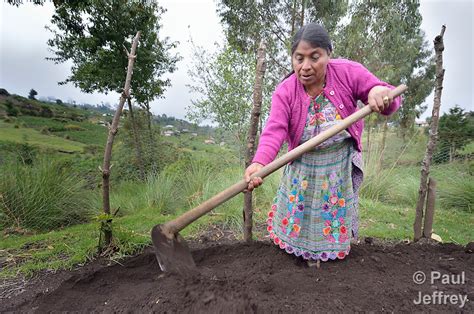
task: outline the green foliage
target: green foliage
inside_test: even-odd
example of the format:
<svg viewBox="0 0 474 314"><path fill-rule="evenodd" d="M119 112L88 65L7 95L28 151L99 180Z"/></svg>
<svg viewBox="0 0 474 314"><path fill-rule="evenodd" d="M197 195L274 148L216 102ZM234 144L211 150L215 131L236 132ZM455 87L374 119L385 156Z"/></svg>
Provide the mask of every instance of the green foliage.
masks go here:
<svg viewBox="0 0 474 314"><path fill-rule="evenodd" d="M6 111L8 116L12 116L16 117L18 115L19 111L16 107L14 107L11 101L7 100L5 103L6 107Z"/></svg>
<svg viewBox="0 0 474 314"><path fill-rule="evenodd" d="M275 86L279 79L291 70L288 56L292 38L298 28L309 22L318 22L325 26L331 35L333 34L341 18L347 13L348 5L348 0L337 1L329 0L300 1L292 0L278 1L274 0L256 1L222 0L218 2L218 12L229 44L240 51L255 53L261 40L266 42L269 57L268 78L270 85Z"/></svg>
<svg viewBox="0 0 474 314"><path fill-rule="evenodd" d="M155 2L134 1L120 0L116 1L96 0L86 0L84 1L56 1L56 10L51 21L55 28L49 28L54 37L48 41L48 45L52 48L55 56L49 59L59 63L72 61L71 75L60 84L72 83L83 91L88 92L108 92L112 91L121 92L124 85L128 60L123 48L125 46L130 50L132 36L141 31L140 43L137 53L138 59L134 66L131 87L132 96L142 104L152 100L163 93L166 87L170 85L169 79L160 79L163 74L174 71L176 62L178 58L169 54L169 50L174 47L175 43L169 43L167 38L159 40L160 16L164 13L164 9Z"/></svg>
<svg viewBox="0 0 474 314"><path fill-rule="evenodd" d="M474 112L463 112L465 110L456 105L455 107L449 109L449 113L440 117L438 128L439 139L438 137L437 151L433 157L434 161L440 163L450 161L452 161L463 148L474 140Z"/></svg>
<svg viewBox="0 0 474 314"><path fill-rule="evenodd" d="M394 85L402 83L406 84L410 87L404 95L404 103L398 113L400 119L401 129L404 136L412 132L415 118L426 110L426 106L423 106L424 99L431 93L434 82L434 61L423 31L420 28L422 19L419 10L419 2L408 0L399 1L393 0L381 0L379 1L358 1L352 2L349 15L350 19L348 23L342 26L335 39L335 55L351 59L360 62L381 79Z"/></svg>
<svg viewBox="0 0 474 314"><path fill-rule="evenodd" d="M2 179L0 183L0 224L2 228L11 227L39 231L48 231L69 225L87 221L92 211L90 199L83 189L84 182L80 180L61 164L47 160L40 160L30 165L26 165L19 163L10 163L2 165L0 172Z"/></svg>
<svg viewBox="0 0 474 314"><path fill-rule="evenodd" d="M207 120L217 123L219 127L232 134L235 140L240 146L241 153L245 145L253 104L253 93L255 77L255 59L253 54L241 52L231 46L227 45L212 54L199 47L194 47L195 65L189 72L190 77L194 78L193 84L189 86L191 91L202 96L192 101L192 106L187 107L187 117L197 123ZM261 113L262 121L266 117L269 106L272 86L265 84Z"/></svg>

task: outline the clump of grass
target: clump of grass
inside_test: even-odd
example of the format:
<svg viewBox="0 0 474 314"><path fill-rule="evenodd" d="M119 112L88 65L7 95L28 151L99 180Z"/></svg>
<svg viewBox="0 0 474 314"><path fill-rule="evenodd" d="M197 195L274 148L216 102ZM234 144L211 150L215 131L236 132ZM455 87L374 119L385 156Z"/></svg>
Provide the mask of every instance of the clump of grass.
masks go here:
<svg viewBox="0 0 474 314"><path fill-rule="evenodd" d="M2 178L0 182L0 226L5 227L15 227L23 229L39 231L47 231L73 224L87 221L93 211L90 195L83 188L84 182L73 175L67 167L56 161L39 160L31 165L27 165L17 162L13 162L3 165L0 169L0 174Z"/></svg>
<svg viewBox="0 0 474 314"><path fill-rule="evenodd" d="M176 188L176 178L174 175L164 172L158 174L154 173L149 174L146 181L145 194L146 205L151 208L157 208L161 214L170 214L175 212L177 207L180 203L180 198L178 192Z"/></svg>
<svg viewBox="0 0 474 314"><path fill-rule="evenodd" d="M469 213L474 213L474 185L473 176L468 174L459 173L453 176L448 176L443 178L443 182L439 185L438 189L440 204L443 208L448 208L457 209L465 211Z"/></svg>

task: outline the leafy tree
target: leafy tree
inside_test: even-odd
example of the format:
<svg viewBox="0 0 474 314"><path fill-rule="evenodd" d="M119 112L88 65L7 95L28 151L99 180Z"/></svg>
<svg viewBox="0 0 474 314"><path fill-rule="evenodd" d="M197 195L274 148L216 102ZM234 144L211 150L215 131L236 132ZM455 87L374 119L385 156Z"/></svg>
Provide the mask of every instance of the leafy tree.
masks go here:
<svg viewBox="0 0 474 314"><path fill-rule="evenodd" d="M242 152L249 124L250 114L252 107L252 99L255 76L255 65L253 53L241 52L227 44L219 49L216 53L210 54L201 47L194 47L194 65L189 71L190 77L194 78L193 84L189 85L190 90L202 96L192 101L192 106L187 107L187 117L197 123L204 121L209 121L215 123L223 129L232 133L235 139L240 145L240 152ZM268 106L271 90L267 89L264 93L266 99L263 106Z"/></svg>
<svg viewBox="0 0 474 314"><path fill-rule="evenodd" d="M160 16L165 10L152 1L102 0L82 0L80 1L55 1L56 10L51 21L55 27L49 27L54 37L47 41L55 56L49 59L57 63L72 61L71 75L59 84L73 83L77 87L86 92L108 92L112 91L121 92L126 75L127 59L124 53L124 47L130 48L133 34L140 30L141 36L138 56L140 60L134 68L134 78L132 82L132 96L140 102L153 99L162 94L170 84L169 79L161 79L162 74L175 71L175 64L178 60L177 56L170 55L169 51L176 43L170 43L168 38L160 40L158 36L160 29Z"/></svg>
<svg viewBox="0 0 474 314"><path fill-rule="evenodd" d="M438 141L438 150L434 158L435 162L443 162L452 161L458 151L474 140L474 111L466 112L457 105L454 107L449 109L449 113L441 116L439 120L438 133L439 138Z"/></svg>
<svg viewBox="0 0 474 314"><path fill-rule="evenodd" d="M31 89L28 96L29 99L36 100L35 96L38 95L37 91L33 89Z"/></svg>
<svg viewBox="0 0 474 314"><path fill-rule="evenodd" d="M161 95L170 84L170 80L161 78L165 73L174 71L178 57L170 54L169 50L174 47L176 43L170 43L168 38L160 40L158 36L160 29L160 16L166 11L154 1L102 0L59 1L55 2L56 10L51 22L56 28L49 28L55 36L47 42L56 56L49 59L58 63L72 61L71 75L59 84L73 83L77 87L86 92L92 92L97 91L106 93L112 91L121 92L125 82L127 65L128 61L124 49L131 46L132 39L130 35L141 31L140 45L138 49L138 57L140 61L134 67L130 96L145 107L149 113L148 117L151 125L151 118L149 102ZM137 155L140 156L141 139L135 134ZM149 127L150 137L153 131Z"/></svg>
<svg viewBox="0 0 474 314"><path fill-rule="evenodd" d="M292 37L299 27L308 22L318 22L325 26L330 34L334 34L338 21L347 13L348 5L348 0L337 1L329 0L265 0L261 1L245 0L221 0L218 4L218 13L225 31L227 39L230 45L246 52L250 51L256 54L259 43L263 39L266 44L269 59L267 70L270 74L266 76L274 86L292 69L289 55Z"/></svg>
<svg viewBox="0 0 474 314"><path fill-rule="evenodd" d="M404 132L413 128L415 118L426 110L426 106L422 105L423 101L432 91L434 80L434 62L423 32L420 28L422 19L419 10L419 3L415 1L381 0L377 1L357 1L352 4L349 11L350 21L342 27L335 38L335 55L347 58L357 61L363 64L376 75L383 80L396 85L404 83L410 87L405 96L404 104L399 113L401 128Z"/></svg>

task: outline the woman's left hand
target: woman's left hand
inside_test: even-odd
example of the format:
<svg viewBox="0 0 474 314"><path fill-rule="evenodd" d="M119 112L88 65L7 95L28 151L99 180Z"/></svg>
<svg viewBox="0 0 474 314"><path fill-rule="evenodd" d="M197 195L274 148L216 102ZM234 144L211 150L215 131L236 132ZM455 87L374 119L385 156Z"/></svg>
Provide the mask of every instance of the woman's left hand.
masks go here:
<svg viewBox="0 0 474 314"><path fill-rule="evenodd" d="M394 100L390 98L389 93L391 90L390 88L383 86L374 86L370 91L368 97L368 104L372 110L372 111L380 113L382 112L389 107L390 103Z"/></svg>

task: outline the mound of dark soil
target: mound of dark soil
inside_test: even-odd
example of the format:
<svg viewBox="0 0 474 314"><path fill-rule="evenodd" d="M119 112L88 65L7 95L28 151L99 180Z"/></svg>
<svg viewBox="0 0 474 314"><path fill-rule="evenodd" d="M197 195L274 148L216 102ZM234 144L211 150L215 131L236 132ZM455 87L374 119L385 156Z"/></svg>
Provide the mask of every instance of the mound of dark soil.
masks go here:
<svg viewBox="0 0 474 314"><path fill-rule="evenodd" d="M92 264L71 272L61 272L45 276L33 283L21 294L2 301L1 311L29 311L46 312L51 311L108 312L152 312L177 313L200 312L204 313L303 312L395 311L474 312L474 255L465 248L449 244L438 245L426 244L374 244L370 242L353 246L350 254L346 259L322 263L320 268L310 267L299 258L289 255L268 242L257 242L251 245L236 242L226 244L194 245L193 256L200 270L199 274L184 278L176 275L162 274L151 248L140 255L111 266ZM422 284L414 284L414 274L419 271L425 272L427 280ZM462 306L460 298L466 297L470 300Z"/></svg>

